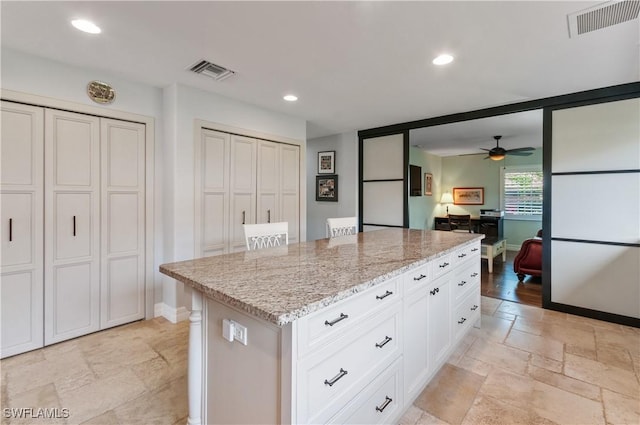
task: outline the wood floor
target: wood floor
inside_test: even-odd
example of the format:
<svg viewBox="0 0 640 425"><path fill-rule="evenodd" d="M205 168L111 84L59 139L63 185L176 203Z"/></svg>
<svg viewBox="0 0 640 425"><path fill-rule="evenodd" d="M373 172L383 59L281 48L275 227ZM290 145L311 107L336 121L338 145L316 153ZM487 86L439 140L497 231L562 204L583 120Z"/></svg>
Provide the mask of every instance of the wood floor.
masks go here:
<svg viewBox="0 0 640 425"><path fill-rule="evenodd" d="M489 275L488 271L487 260L482 259L481 293L483 296L516 302L539 307L542 305L542 299L541 278L528 276L525 278L524 282L520 283L513 269L513 261L518 251L507 251L507 259L503 264L501 256L495 257L493 265L493 273Z"/></svg>

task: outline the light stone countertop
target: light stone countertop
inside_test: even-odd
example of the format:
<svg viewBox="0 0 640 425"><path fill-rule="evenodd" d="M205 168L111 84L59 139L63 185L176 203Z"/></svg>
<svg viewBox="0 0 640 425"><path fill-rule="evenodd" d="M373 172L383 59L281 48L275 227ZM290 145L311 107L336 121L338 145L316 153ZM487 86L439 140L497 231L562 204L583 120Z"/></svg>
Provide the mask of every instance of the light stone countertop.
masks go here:
<svg viewBox="0 0 640 425"><path fill-rule="evenodd" d="M161 272L202 292L206 297L223 302L259 318L281 326L383 282L408 270L453 251L460 247L481 240L485 235L440 231L405 229L398 228L364 232L356 235L305 242L255 251L236 253L160 265Z"/></svg>

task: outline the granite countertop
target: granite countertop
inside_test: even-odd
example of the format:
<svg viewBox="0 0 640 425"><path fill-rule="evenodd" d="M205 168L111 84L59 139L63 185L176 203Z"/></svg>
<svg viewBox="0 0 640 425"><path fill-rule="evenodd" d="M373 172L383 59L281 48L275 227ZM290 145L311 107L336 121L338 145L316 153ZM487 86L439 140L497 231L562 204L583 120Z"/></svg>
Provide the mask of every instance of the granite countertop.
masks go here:
<svg viewBox="0 0 640 425"><path fill-rule="evenodd" d="M397 228L360 233L356 235L305 242L256 251L236 253L160 265L160 272L191 286L209 298L223 302L262 319L281 326L385 281L406 271L452 251L459 247L482 239L485 235L439 231L427 231Z"/></svg>

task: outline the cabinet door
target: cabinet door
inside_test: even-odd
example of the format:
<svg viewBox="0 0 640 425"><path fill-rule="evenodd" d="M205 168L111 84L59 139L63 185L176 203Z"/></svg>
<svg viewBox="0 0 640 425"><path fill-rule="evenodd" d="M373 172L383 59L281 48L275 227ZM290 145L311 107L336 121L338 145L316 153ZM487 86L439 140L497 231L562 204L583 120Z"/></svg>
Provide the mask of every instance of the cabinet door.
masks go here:
<svg viewBox="0 0 640 425"><path fill-rule="evenodd" d="M102 118L100 135L101 155L101 207L100 316L100 328L104 329L144 318L145 278L145 126L141 124Z"/></svg>
<svg viewBox="0 0 640 425"><path fill-rule="evenodd" d="M428 288L428 336L429 346L428 351L429 363L432 371L438 369L445 360L452 342L452 331L451 324L452 320L451 307L451 288L452 274L450 273L436 279Z"/></svg>
<svg viewBox="0 0 640 425"><path fill-rule="evenodd" d="M295 243L300 241L300 156L300 148L297 146L281 144L280 177L280 220L285 221L289 223L289 243Z"/></svg>
<svg viewBox="0 0 640 425"><path fill-rule="evenodd" d="M256 139L233 135L231 139L231 157L230 170L231 174L230 185L230 250L234 252L246 250L246 244L244 234L243 224L248 224L255 223L256 195Z"/></svg>
<svg viewBox="0 0 640 425"><path fill-rule="evenodd" d="M43 170L42 166L44 143L43 137L44 119L44 109L3 101L1 105L1 130L0 145L1 157L0 234L2 259L0 280L1 340L0 357L11 356L43 346Z"/></svg>
<svg viewBox="0 0 640 425"><path fill-rule="evenodd" d="M406 399L411 400L415 399L422 389L430 373L429 365L428 346L428 319L427 314L428 310L429 294L425 285L421 285L421 288L412 293L410 296L406 296L404 300L404 330L404 384Z"/></svg>
<svg viewBox="0 0 640 425"><path fill-rule="evenodd" d="M228 253L229 229L229 183L230 135L202 128L199 143L196 147L196 228L196 242L195 251L197 256L203 256L218 255Z"/></svg>
<svg viewBox="0 0 640 425"><path fill-rule="evenodd" d="M99 263L100 259L99 162L99 118L61 111L47 110L45 116L45 289L45 343L50 344L99 330Z"/></svg>
<svg viewBox="0 0 640 425"><path fill-rule="evenodd" d="M280 221L280 211L278 207L280 191L279 189L280 155L280 149L279 144L261 140L258 143L257 172L257 213L256 217L257 223L271 223Z"/></svg>

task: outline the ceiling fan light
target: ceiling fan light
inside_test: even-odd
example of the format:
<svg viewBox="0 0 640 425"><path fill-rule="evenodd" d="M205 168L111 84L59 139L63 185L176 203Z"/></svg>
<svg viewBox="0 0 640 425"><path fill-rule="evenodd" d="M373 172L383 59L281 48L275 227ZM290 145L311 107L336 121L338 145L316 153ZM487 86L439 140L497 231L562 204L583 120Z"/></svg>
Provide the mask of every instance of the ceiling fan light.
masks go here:
<svg viewBox="0 0 640 425"><path fill-rule="evenodd" d="M505 155L503 154L493 154L495 155L490 155L490 159L494 160L495 161L501 160L505 158Z"/></svg>

